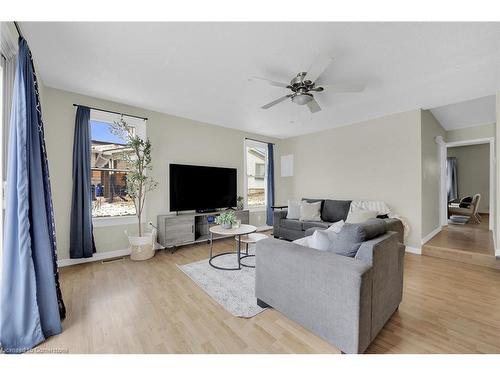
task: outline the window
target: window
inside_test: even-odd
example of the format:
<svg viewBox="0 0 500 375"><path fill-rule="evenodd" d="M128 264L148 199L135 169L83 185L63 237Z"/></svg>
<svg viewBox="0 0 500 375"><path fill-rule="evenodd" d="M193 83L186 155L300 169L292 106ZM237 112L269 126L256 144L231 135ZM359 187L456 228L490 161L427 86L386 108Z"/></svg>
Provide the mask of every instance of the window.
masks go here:
<svg viewBox="0 0 500 375"><path fill-rule="evenodd" d="M245 189L244 196L246 204L248 208L263 208L266 204L266 177L267 155L267 144L250 140L245 140Z"/></svg>
<svg viewBox="0 0 500 375"><path fill-rule="evenodd" d="M255 163L255 178L258 179L264 179L265 175L265 163Z"/></svg>
<svg viewBox="0 0 500 375"><path fill-rule="evenodd" d="M129 168L126 156L133 156L133 151L127 145L127 139L123 139L113 128L114 122L120 120L121 116L92 109L90 122L91 138L91 170L92 204L92 218L111 217L121 217L135 215L136 211L133 200L127 193L127 175ZM134 133L140 134L140 121L144 124L143 120L123 116L124 121L133 128Z"/></svg>

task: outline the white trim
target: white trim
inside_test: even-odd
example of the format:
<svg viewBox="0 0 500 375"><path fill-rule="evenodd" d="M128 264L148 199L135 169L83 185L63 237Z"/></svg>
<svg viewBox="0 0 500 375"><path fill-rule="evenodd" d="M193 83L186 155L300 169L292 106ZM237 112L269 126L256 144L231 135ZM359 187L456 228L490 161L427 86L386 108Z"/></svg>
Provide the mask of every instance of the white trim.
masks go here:
<svg viewBox="0 0 500 375"><path fill-rule="evenodd" d="M442 229L441 225L440 227L435 228L435 229L423 238L422 239L421 241L422 245L429 241L430 240L439 233Z"/></svg>
<svg viewBox="0 0 500 375"><path fill-rule="evenodd" d="M266 206L256 206L254 207L248 207L249 212L266 212Z"/></svg>
<svg viewBox="0 0 500 375"><path fill-rule="evenodd" d="M92 222L94 227L101 227L116 226L125 225L138 224L138 219L136 215L129 215L127 216L123 216L101 217L96 217L92 218ZM145 216L144 210L143 209L142 222L144 222Z"/></svg>
<svg viewBox="0 0 500 375"><path fill-rule="evenodd" d="M147 120L140 118L117 114L104 111L97 109L92 109L91 107L90 114L90 120L91 120L113 124L115 121L119 121L122 117L126 121L127 125L133 126L133 127L137 128L137 133L141 138L145 138L145 129Z"/></svg>
<svg viewBox="0 0 500 375"><path fill-rule="evenodd" d="M109 259L126 256L130 255L130 250L128 247L127 249L115 250L116 251L99 252L95 253L92 257L88 258L72 259L62 259L58 260L58 267L63 267L70 266L78 264L94 262Z"/></svg>
<svg viewBox="0 0 500 375"><path fill-rule="evenodd" d="M406 252L418 255L421 255L422 253L421 248L406 246L405 250Z"/></svg>
<svg viewBox="0 0 500 375"><path fill-rule="evenodd" d="M490 182L489 191L490 195L489 200L489 230L494 231L495 223L495 215L496 209L494 199L496 192L496 188L495 184L496 178L495 137L489 137L487 138L480 138L461 141L449 142L446 143L442 142L438 142L440 145L440 166L441 172L440 205L440 220L441 226L447 225L448 221L447 216L447 208L446 178L446 161L448 148L482 144L489 144L490 157L489 162L489 178Z"/></svg>
<svg viewBox="0 0 500 375"><path fill-rule="evenodd" d="M481 138L466 140L460 141L446 142L445 144L447 148L454 147L464 146L481 144L490 143L492 139L493 141L495 137L490 137L486 138Z"/></svg>

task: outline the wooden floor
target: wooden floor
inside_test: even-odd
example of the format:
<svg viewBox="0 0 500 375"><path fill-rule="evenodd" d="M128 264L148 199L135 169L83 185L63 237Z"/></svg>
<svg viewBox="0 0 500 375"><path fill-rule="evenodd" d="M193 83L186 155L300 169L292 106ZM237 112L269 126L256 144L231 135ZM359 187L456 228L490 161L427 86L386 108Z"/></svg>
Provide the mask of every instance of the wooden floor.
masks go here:
<svg viewBox="0 0 500 375"><path fill-rule="evenodd" d="M422 254L428 256L443 258L471 264L480 265L500 269L500 260L496 259L492 232L489 229L489 218L487 214L481 214L482 221L480 224L470 223L463 225L458 225L450 224L446 226L435 236L422 246Z"/></svg>
<svg viewBox="0 0 500 375"><path fill-rule="evenodd" d="M151 261L133 262L128 259L105 264L99 262L83 264L61 269L61 282L67 310L63 333L46 341L37 348L41 351L68 351L72 353L339 353L338 349L319 338L273 309L269 309L250 319L234 318L207 295L175 266L207 258L209 248L204 244L182 247L174 255L161 250ZM399 309L367 350L368 353L500 353L500 271L430 257L406 254L404 296ZM221 252L234 245L234 240L219 240L215 245Z"/></svg>

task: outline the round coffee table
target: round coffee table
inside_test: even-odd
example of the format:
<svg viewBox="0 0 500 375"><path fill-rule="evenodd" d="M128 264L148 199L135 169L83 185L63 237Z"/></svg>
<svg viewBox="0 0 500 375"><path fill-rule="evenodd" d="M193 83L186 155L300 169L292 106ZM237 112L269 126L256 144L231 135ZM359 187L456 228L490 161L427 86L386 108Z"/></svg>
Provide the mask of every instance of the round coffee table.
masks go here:
<svg viewBox="0 0 500 375"><path fill-rule="evenodd" d="M254 232L258 229L254 226L245 224L241 224L239 228L224 229L221 225L214 226L209 228L210 236L210 253L209 264L213 267L217 269L224 270L241 270L241 266L248 266L241 264L241 236L249 234ZM213 235L215 234L226 236L236 236L238 239L238 246L236 251L227 252L215 255L213 255ZM228 254L236 254L238 267L232 268L220 267L213 264L212 260L220 256Z"/></svg>
<svg viewBox="0 0 500 375"><path fill-rule="evenodd" d="M255 257L255 254L249 254L248 251L249 247L249 244L254 244L259 241L266 238L269 238L269 235L262 233L251 233L246 235L240 236L235 236L235 239L240 242L246 244L246 252L245 250L246 255L240 257L240 259L242 259L250 257ZM255 268L255 266L247 265L241 263L243 266L251 268Z"/></svg>

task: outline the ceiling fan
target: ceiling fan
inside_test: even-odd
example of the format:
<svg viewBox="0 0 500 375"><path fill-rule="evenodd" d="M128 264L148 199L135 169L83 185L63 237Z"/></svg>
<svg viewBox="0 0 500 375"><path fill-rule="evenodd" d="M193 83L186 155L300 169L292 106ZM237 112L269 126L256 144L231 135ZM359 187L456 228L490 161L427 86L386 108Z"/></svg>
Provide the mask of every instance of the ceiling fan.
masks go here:
<svg viewBox="0 0 500 375"><path fill-rule="evenodd" d="M291 80L289 84L275 81L259 77L253 77L249 80L256 81L264 82L270 85L290 89L290 93L262 106L261 109L268 109L288 99L298 105L306 105L312 114L322 110L312 93L325 91L332 92L360 92L364 90L364 85L358 84L348 84L344 83L332 84L319 84L317 83L320 78L322 73L328 68L333 61L332 57L326 56L320 56L311 66L308 72L300 72Z"/></svg>

